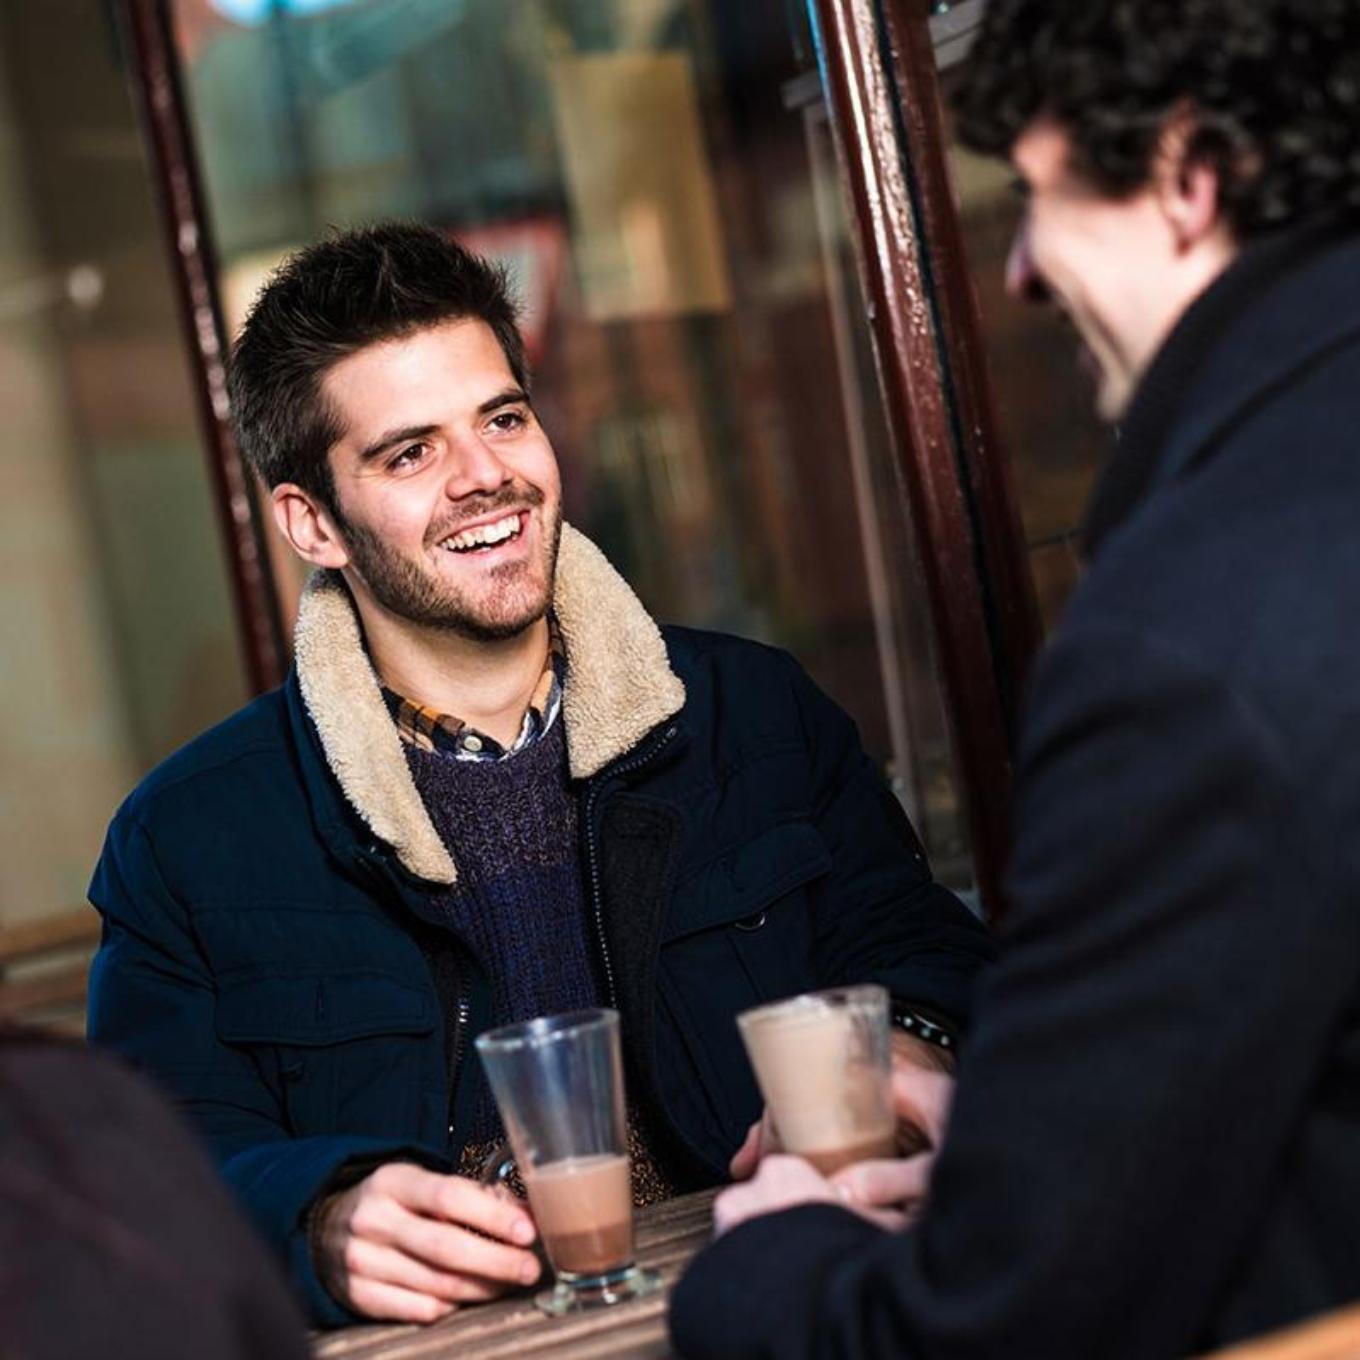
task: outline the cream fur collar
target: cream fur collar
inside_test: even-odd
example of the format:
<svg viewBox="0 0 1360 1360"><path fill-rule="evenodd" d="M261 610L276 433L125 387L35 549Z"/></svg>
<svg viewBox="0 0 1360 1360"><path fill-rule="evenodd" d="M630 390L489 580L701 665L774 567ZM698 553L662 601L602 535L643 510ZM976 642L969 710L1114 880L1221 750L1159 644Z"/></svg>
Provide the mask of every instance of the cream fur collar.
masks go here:
<svg viewBox="0 0 1360 1360"><path fill-rule="evenodd" d="M357 612L338 572L317 572L304 590L293 640L302 698L318 733L329 765L349 802L376 835L390 844L405 867L420 878L447 885L456 881L457 869L427 814L410 773L401 744L362 641ZM661 632L628 585L588 538L564 523L553 601L569 663L562 708L572 778L587 778L633 748L651 729L679 711L686 699L683 684L670 668Z"/></svg>

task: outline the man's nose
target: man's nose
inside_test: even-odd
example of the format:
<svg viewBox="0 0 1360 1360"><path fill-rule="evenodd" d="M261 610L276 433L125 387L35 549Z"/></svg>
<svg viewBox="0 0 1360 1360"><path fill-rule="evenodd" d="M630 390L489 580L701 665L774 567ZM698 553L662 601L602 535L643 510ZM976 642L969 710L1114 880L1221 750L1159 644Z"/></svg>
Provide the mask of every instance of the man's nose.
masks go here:
<svg viewBox="0 0 1360 1360"><path fill-rule="evenodd" d="M1029 223L1026 219L1018 228L1013 239L1007 260L1005 280L1008 295L1017 301L1040 302L1047 300L1049 293L1042 276L1035 263L1032 248Z"/></svg>
<svg viewBox="0 0 1360 1360"><path fill-rule="evenodd" d="M452 446L445 491L449 499L461 499L472 494L493 492L512 479L511 472L488 443L477 434L470 434Z"/></svg>

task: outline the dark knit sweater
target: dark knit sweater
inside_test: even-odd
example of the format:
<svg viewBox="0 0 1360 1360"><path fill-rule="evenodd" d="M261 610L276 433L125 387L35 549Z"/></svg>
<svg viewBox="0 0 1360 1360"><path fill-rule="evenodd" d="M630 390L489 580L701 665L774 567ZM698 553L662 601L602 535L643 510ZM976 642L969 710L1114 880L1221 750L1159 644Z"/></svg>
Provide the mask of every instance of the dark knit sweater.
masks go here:
<svg viewBox="0 0 1360 1360"><path fill-rule="evenodd" d="M576 805L569 781L563 723L559 720L538 740L511 757L493 762L460 761L450 753L406 747L407 760L428 813L457 866L458 883L429 900L430 922L457 934L476 958L492 984L494 1023L498 1025L602 1004L592 960L578 848ZM499 1137L499 1123L479 1064L474 1061L460 1079L478 1082L477 1114L469 1137L478 1142Z"/></svg>

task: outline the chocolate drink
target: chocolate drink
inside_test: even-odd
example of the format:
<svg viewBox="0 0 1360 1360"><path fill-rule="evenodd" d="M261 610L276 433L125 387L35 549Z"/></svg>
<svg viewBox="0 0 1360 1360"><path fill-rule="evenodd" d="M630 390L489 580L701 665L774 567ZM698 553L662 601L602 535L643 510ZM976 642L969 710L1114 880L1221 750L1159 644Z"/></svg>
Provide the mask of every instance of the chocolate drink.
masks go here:
<svg viewBox="0 0 1360 1360"><path fill-rule="evenodd" d="M885 1133L865 1138L833 1148L801 1150L799 1154L812 1164L822 1175L829 1176L844 1167L859 1161L892 1157L896 1150L895 1132L890 1127Z"/></svg>
<svg viewBox="0 0 1360 1360"><path fill-rule="evenodd" d="M525 1177L531 1205L549 1256L559 1274L600 1275L632 1264L632 1205L628 1158L621 1153L569 1158L537 1166Z"/></svg>
<svg viewBox="0 0 1360 1360"><path fill-rule="evenodd" d="M891 1156L895 1149L895 1121L890 1104L886 1061L876 1061L873 1046L866 1046L864 1026L848 1009L825 1005L814 994L745 1014L738 1019L752 1063L784 1148L806 1158L825 1175L864 1158ZM886 1037L881 1048L886 1059Z"/></svg>

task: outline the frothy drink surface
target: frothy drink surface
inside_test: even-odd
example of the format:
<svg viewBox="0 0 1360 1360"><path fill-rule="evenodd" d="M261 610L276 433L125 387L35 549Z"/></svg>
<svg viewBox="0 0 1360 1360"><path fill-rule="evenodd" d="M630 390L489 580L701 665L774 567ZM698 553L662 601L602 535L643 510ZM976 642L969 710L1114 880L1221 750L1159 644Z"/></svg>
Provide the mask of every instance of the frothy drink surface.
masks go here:
<svg viewBox="0 0 1360 1360"><path fill-rule="evenodd" d="M632 1263L632 1207L628 1157L624 1155L599 1155L565 1159L535 1167L525 1178L533 1212L551 1260L559 1272L594 1276Z"/></svg>

